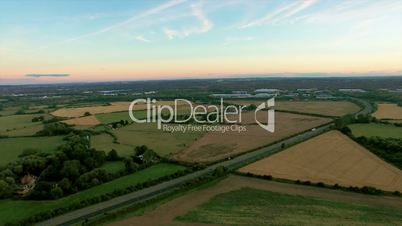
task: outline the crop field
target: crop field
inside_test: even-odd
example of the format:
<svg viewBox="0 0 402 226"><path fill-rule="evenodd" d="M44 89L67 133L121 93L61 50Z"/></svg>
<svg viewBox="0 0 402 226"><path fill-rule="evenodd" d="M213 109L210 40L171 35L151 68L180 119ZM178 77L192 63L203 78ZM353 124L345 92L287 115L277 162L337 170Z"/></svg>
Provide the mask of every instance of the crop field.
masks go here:
<svg viewBox="0 0 402 226"><path fill-rule="evenodd" d="M8 138L0 139L0 156L1 154L0 162L0 166L4 165L17 159L20 154L27 148L32 148L37 149L43 152L50 152L55 151L57 147L63 144L63 136L53 136L51 137L30 137L12 138Z"/></svg>
<svg viewBox="0 0 402 226"><path fill-rule="evenodd" d="M0 117L0 135L17 136L21 136L34 135L35 133L43 128L42 122L32 122L32 118L40 116L43 114L29 114L27 115L15 115Z"/></svg>
<svg viewBox="0 0 402 226"><path fill-rule="evenodd" d="M114 130L113 132L117 137L118 142L123 145L132 146L131 151L136 146L145 145L152 149L157 153L162 156L166 156L172 153L175 153L187 147L200 138L204 134L201 132L190 132L182 133L180 132L172 133L157 129L157 125L154 123L137 124L135 123L128 126L118 129Z"/></svg>
<svg viewBox="0 0 402 226"><path fill-rule="evenodd" d="M378 110L372 114L372 115L378 119L387 119L402 120L402 107L401 107L396 104L392 104L381 103L377 104Z"/></svg>
<svg viewBox="0 0 402 226"><path fill-rule="evenodd" d="M95 149L104 151L107 153L113 149L117 151L120 156L124 157L132 155L134 150L134 147L130 145L121 144L115 143L113 142L113 138L108 134L101 134L99 135L91 136L91 147L95 148Z"/></svg>
<svg viewBox="0 0 402 226"><path fill-rule="evenodd" d="M100 124L99 120L94 116L84 116L86 117L82 117L65 120L63 122L70 125L85 126L91 126Z"/></svg>
<svg viewBox="0 0 402 226"><path fill-rule="evenodd" d="M121 189L148 181L157 179L164 176L171 175L177 172L185 169L185 167L177 165L161 163L150 167L127 176L122 177L112 181L96 186L60 199L51 201L38 201L16 200L0 200L0 225L3 225L7 222L13 222L44 212L57 208L62 208L89 198L91 198L112 192L117 189Z"/></svg>
<svg viewBox="0 0 402 226"><path fill-rule="evenodd" d="M113 102L109 104L111 105L103 106L92 106L82 107L66 108L62 108L55 111L51 113L52 115L61 117L72 118L79 117L83 116L87 111L91 114L99 114L115 112L125 111L127 112L131 103L132 102ZM145 104L136 104L133 109L134 110L142 110L146 109L147 105ZM159 101L158 100L157 105L172 105L175 103L172 101Z"/></svg>
<svg viewBox="0 0 402 226"><path fill-rule="evenodd" d="M179 197L159 203L155 208L128 214L120 216L119 220L110 225L117 226L131 225L135 226L170 225L264 225L322 225L326 223L326 225L382 225L386 224L396 225L402 220L402 199L395 197L384 198L379 196L373 196L300 185L282 183L247 177L231 175L216 183L186 193Z"/></svg>
<svg viewBox="0 0 402 226"><path fill-rule="evenodd" d="M132 121L127 110L123 112L116 112L101 114L97 114L96 117L101 123L106 124L119 121L122 120L126 120L130 122L132 122ZM134 116L139 119L143 119L147 117L147 111L145 110L140 110L136 111L133 111ZM178 115L188 114L190 113L189 108L188 108L184 106L179 108L178 109Z"/></svg>
<svg viewBox="0 0 402 226"><path fill-rule="evenodd" d="M277 178L281 178L293 180L309 181L317 183L321 182L332 185L337 184L344 186L356 186L358 187L369 186L388 191L402 191L402 171L384 161L347 137L338 131L331 131L321 135L261 160L241 168L240 172L250 173L258 175L270 175Z"/></svg>
<svg viewBox="0 0 402 226"><path fill-rule="evenodd" d="M0 116L6 116L13 115L21 108L17 107L7 107L2 110L0 110Z"/></svg>
<svg viewBox="0 0 402 226"><path fill-rule="evenodd" d="M330 119L326 118L317 117L302 115L280 112L282 113L276 113L275 118L276 119L275 132L271 133L263 129L257 125L246 125L247 131L240 133L236 131L229 131L224 133L218 132L210 132L199 139L187 148L179 152L173 156L173 159L188 162L212 162L222 159L270 144L290 136L332 121ZM254 114L246 114L245 118L254 117ZM245 119L245 123L251 121L250 119Z"/></svg>
<svg viewBox="0 0 402 226"><path fill-rule="evenodd" d="M360 110L359 106L351 102L347 101L276 101L274 109L278 110L298 112L302 113L315 114L330 116L340 116L348 114L356 113ZM240 101L230 101L230 103L242 105L247 105L254 104L257 106L262 103L262 100L242 100Z"/></svg>
<svg viewBox="0 0 402 226"><path fill-rule="evenodd" d="M329 224L334 225L346 225L363 224L367 225L384 224L397 224L402 221L402 208L395 209L391 208L383 208L379 206L375 207L338 202L283 194L250 188L243 188L238 190L218 195L183 216L176 218L180 221L187 222L232 225L321 225Z"/></svg>
<svg viewBox="0 0 402 226"><path fill-rule="evenodd" d="M354 124L347 126L352 130L352 134L356 137L364 136L367 137L372 137L376 136L386 138L397 138L402 139L402 127L397 127L393 125L381 124L377 124L371 123L373 124Z"/></svg>

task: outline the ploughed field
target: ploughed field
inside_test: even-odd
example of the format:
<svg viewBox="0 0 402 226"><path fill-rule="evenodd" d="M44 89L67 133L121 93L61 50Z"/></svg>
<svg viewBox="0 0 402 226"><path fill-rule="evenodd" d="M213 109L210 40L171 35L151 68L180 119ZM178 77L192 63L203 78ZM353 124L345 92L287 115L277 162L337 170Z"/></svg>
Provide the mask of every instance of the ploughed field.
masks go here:
<svg viewBox="0 0 402 226"><path fill-rule="evenodd" d="M357 112L361 109L359 106L351 102L347 101L276 101L274 109L279 110L297 112L303 113L323 115L330 116L340 116L348 114L352 114ZM238 101L227 101L230 103L242 105L248 105L253 104L257 106L262 103L262 100L240 100Z"/></svg>
<svg viewBox="0 0 402 226"><path fill-rule="evenodd" d="M396 104L380 103L378 104L377 105L377 111L372 114L372 115L378 119L387 119L402 120L402 107L401 107Z"/></svg>
<svg viewBox="0 0 402 226"><path fill-rule="evenodd" d="M402 191L402 171L384 161L338 131L331 131L296 145L288 149L246 166L238 170L241 172L259 175L270 175L274 177L293 180L309 181L317 183L321 182L332 185L337 184L344 186L356 186L358 187L369 186L388 191Z"/></svg>
<svg viewBox="0 0 402 226"><path fill-rule="evenodd" d="M239 133L239 132L230 130L224 133L218 131L214 132L209 132L193 143L190 146L175 154L171 157L175 160L187 162L211 162L216 161L233 156L238 154L265 146L296 134L330 122L332 119L317 117L279 112L275 113L275 132L273 133L266 131L258 125L255 125L254 112L247 113L242 116L242 121L247 130ZM258 114L263 114L265 112L261 112ZM264 122L262 118L260 122ZM248 124L253 122L253 124Z"/></svg>

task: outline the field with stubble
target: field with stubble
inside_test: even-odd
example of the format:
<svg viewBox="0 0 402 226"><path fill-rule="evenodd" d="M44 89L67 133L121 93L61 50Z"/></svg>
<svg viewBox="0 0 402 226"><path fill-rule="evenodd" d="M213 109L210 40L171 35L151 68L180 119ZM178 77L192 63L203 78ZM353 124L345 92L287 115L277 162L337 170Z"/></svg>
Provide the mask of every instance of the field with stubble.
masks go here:
<svg viewBox="0 0 402 226"><path fill-rule="evenodd" d="M273 133L267 131L256 125L248 124L254 122L254 111L243 115L243 122L248 130L240 133L236 131L229 131L224 133L218 132L210 132L206 134L201 138L197 140L187 148L173 155L172 159L188 162L213 162L270 144L285 138L304 131L330 122L331 120L327 118L309 116L287 113L276 113L275 118L275 132ZM262 112L258 114L263 114Z"/></svg>
<svg viewBox="0 0 402 226"><path fill-rule="evenodd" d="M402 107L401 107L396 104L379 103L378 105L377 103L377 111L372 114L372 115L378 119L387 119L402 120Z"/></svg>
<svg viewBox="0 0 402 226"><path fill-rule="evenodd" d="M259 175L270 175L274 177L294 180L309 181L317 183L321 182L332 185L337 184L344 186L359 186L357 187L369 186L388 191L402 191L402 171L384 161L338 131L331 131L321 135L261 160L244 167L239 170L241 172Z"/></svg>

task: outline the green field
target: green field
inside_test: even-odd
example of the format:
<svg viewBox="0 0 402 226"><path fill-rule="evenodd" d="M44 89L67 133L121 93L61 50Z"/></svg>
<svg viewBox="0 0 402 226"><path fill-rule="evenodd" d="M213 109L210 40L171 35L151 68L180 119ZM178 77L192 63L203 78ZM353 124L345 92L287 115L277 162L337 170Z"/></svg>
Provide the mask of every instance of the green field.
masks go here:
<svg viewBox="0 0 402 226"><path fill-rule="evenodd" d="M113 138L108 134L101 134L99 135L91 136L91 147L95 148L95 149L104 151L107 153L113 149L114 149L118 152L119 156L123 157L132 155L134 152L134 147L131 145L113 143Z"/></svg>
<svg viewBox="0 0 402 226"><path fill-rule="evenodd" d="M0 166L4 165L10 162L17 160L18 156L27 148L33 148L41 150L43 152L51 152L55 150L59 146L63 143L63 136L54 136L50 137L30 137L12 138L8 138L0 139L0 156L1 154L0 162Z"/></svg>
<svg viewBox="0 0 402 226"><path fill-rule="evenodd" d="M390 208L382 206L371 206L326 200L308 197L289 195L250 188L242 188L242 189L218 195L184 215L177 218L176 220L195 223L206 223L232 225L399 225L402 221L402 208Z"/></svg>
<svg viewBox="0 0 402 226"><path fill-rule="evenodd" d="M124 162L120 161L114 161L112 162L107 162L100 167L100 168L105 170L109 173L116 173L126 168Z"/></svg>
<svg viewBox="0 0 402 226"><path fill-rule="evenodd" d="M204 134L200 132L188 132L184 133L178 132L172 133L157 129L157 125L154 123L145 123L143 124L132 124L128 126L118 129L113 132L117 137L120 144L127 145L133 147L142 145L146 145L152 149L160 155L165 156L183 149L191 144L200 137Z"/></svg>
<svg viewBox="0 0 402 226"><path fill-rule="evenodd" d="M137 172L131 175L125 176L120 178L80 192L55 201L36 201L14 200L0 200L0 225L3 225L8 222L15 222L42 212L45 212L57 208L62 208L89 198L91 198L112 192L117 189L121 189L148 181L157 179L164 176L171 175L186 168L178 165L162 163Z"/></svg>
<svg viewBox="0 0 402 226"><path fill-rule="evenodd" d="M370 137L376 136L386 138L397 138L402 139L402 127L397 127L393 125L380 124L376 124L373 123L369 124L353 124L348 127L352 130L352 134L357 137L363 136Z"/></svg>
<svg viewBox="0 0 402 226"><path fill-rule="evenodd" d="M29 114L25 115L14 115L10 116L0 117L0 135L17 136L23 136L34 135L35 133L43 128L42 122L32 122L32 119L35 117L43 115L44 114Z"/></svg>
<svg viewBox="0 0 402 226"><path fill-rule="evenodd" d="M126 120L130 122L132 122L127 110L123 112L117 112L101 114L97 114L96 117L101 123L106 124L119 121L122 120ZM134 116L139 119L143 119L147 117L147 111L133 111ZM178 115L189 114L189 108L180 108L182 109L178 109Z"/></svg>

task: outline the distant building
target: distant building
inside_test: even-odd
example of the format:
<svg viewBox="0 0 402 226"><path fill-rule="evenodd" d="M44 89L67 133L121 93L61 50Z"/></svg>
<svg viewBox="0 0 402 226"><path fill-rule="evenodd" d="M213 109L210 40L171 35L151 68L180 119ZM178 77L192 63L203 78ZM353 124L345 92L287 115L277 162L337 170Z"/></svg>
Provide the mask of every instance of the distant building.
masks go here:
<svg viewBox="0 0 402 226"><path fill-rule="evenodd" d="M338 91L342 92L346 92L361 93L365 93L366 91L362 89L340 89Z"/></svg>
<svg viewBox="0 0 402 226"><path fill-rule="evenodd" d="M253 92L258 93L278 93L282 90L276 89L267 89L263 88L265 89L257 89Z"/></svg>
<svg viewBox="0 0 402 226"><path fill-rule="evenodd" d="M276 93L258 93L253 96L255 97L259 97L257 98L266 97L275 97L279 95Z"/></svg>
<svg viewBox="0 0 402 226"><path fill-rule="evenodd" d="M224 98L250 98L254 97L253 95L249 94L212 94L209 96L213 97Z"/></svg>
<svg viewBox="0 0 402 226"><path fill-rule="evenodd" d="M246 91L232 91L233 94L248 94L248 92Z"/></svg>
<svg viewBox="0 0 402 226"><path fill-rule="evenodd" d="M148 91L143 93L146 95L155 94L158 92L156 91Z"/></svg>
<svg viewBox="0 0 402 226"><path fill-rule="evenodd" d="M307 93L313 92L317 90L316 88L303 88L295 90L298 92L302 92Z"/></svg>

